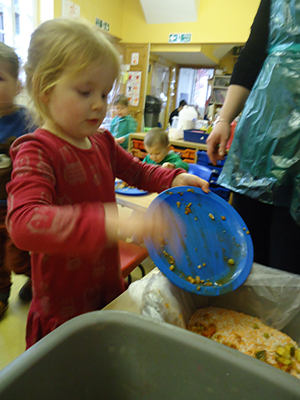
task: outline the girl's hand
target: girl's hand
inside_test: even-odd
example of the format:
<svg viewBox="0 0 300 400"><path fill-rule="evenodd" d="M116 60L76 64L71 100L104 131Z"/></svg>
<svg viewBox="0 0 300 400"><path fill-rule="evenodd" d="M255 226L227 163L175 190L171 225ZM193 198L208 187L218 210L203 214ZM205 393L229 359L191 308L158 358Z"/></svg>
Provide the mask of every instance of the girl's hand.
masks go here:
<svg viewBox="0 0 300 400"><path fill-rule="evenodd" d="M163 219L163 215L166 211L166 207L162 205L160 210L157 211L154 216L150 218L142 213L132 213L129 219L121 215L119 216L117 207L115 203L104 203L105 215L105 228L108 245L109 245L118 241L118 233L121 232L124 236L129 238L134 235L138 241L142 241L144 237L151 237L154 241L160 238L168 238L169 236L168 227L162 223Z"/></svg>
<svg viewBox="0 0 300 400"><path fill-rule="evenodd" d="M176 176L173 181L171 187L182 186L194 186L199 187L206 193L210 192L209 191L209 183L195 175L186 173L183 173Z"/></svg>
<svg viewBox="0 0 300 400"><path fill-rule="evenodd" d="M207 154L214 165L216 165L218 160L223 159L226 153L226 146L231 134L231 126L229 122L225 121L219 121L215 126L213 130L209 135L207 141Z"/></svg>

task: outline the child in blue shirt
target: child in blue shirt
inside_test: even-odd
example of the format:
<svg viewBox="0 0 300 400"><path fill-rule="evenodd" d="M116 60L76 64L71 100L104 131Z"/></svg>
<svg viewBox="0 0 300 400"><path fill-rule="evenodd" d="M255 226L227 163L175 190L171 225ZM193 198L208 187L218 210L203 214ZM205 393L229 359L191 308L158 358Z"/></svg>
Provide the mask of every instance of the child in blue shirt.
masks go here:
<svg viewBox="0 0 300 400"><path fill-rule="evenodd" d="M20 82L18 78L19 72L19 60L17 55L12 48L0 42L0 318L8 307L8 301L10 293L11 283L11 270L18 274L24 274L30 277L31 269L30 258L28 252L18 249L14 244L8 234L5 223L6 215L7 211L6 202L7 195L5 187L10 180L12 167L9 155L9 148L14 139L30 131L30 121L32 126L28 111L24 107L15 105L15 98L21 90ZM30 278L20 292L20 297L26 300L31 300L31 293Z"/></svg>

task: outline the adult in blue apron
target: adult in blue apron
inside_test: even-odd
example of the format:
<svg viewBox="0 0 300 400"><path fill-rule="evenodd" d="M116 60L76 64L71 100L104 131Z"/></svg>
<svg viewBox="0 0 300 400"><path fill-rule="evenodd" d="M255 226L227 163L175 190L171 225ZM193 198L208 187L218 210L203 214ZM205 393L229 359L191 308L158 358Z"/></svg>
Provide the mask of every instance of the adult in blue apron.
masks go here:
<svg viewBox="0 0 300 400"><path fill-rule="evenodd" d="M254 245L255 261L277 268L300 274L300 0L262 0L259 10L268 3L269 11L268 32L267 53L259 74L251 91L239 85L233 85L230 89L220 115L219 121L208 139L208 154L214 162L224 155L224 149L229 136L230 124L245 104L224 168L217 183L234 191L234 206L242 216L250 231Z"/></svg>

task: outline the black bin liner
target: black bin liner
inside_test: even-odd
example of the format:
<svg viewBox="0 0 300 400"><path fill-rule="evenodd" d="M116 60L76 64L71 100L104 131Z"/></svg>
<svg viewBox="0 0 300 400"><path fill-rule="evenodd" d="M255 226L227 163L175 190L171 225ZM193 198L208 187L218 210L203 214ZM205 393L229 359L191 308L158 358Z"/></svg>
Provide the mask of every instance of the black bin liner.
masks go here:
<svg viewBox="0 0 300 400"><path fill-rule="evenodd" d="M146 128L147 127L156 127L158 126L158 122L159 114L161 110L161 101L157 98L153 96L149 95L146 96L145 109L144 120Z"/></svg>

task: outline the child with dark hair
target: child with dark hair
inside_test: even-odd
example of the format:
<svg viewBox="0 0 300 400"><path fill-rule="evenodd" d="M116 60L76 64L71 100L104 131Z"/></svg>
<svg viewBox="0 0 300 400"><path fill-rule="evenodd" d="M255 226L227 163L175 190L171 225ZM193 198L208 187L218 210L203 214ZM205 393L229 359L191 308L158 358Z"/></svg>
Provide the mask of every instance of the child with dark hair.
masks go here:
<svg viewBox="0 0 300 400"><path fill-rule="evenodd" d="M185 163L178 154L170 150L169 138L167 132L160 128L152 128L145 136L144 141L144 145L146 150L148 154L144 160L145 163L158 165L169 169L184 168L188 173L189 167L188 163Z"/></svg>
<svg viewBox="0 0 300 400"><path fill-rule="evenodd" d="M136 132L137 126L137 122L129 113L129 106L127 97L123 95L119 95L114 102L116 109L116 113L117 113L116 117L112 120L110 130L115 138L116 142L122 146L126 150L128 150L128 142L129 134Z"/></svg>
<svg viewBox="0 0 300 400"><path fill-rule="evenodd" d="M18 78L19 72L19 60L17 55L12 48L0 42L0 316L5 312L8 307L8 300L10 295L11 281L11 270L18 274L25 274L30 278L30 258L28 252L20 250L15 246L8 234L5 224L7 210L6 201L7 195L5 186L10 180L12 167L9 155L9 149L12 142L18 137L29 132L30 119L28 111L24 108L15 104L15 98L20 91L20 82ZM29 279L20 292L21 297L25 300L31 300L31 281Z"/></svg>

